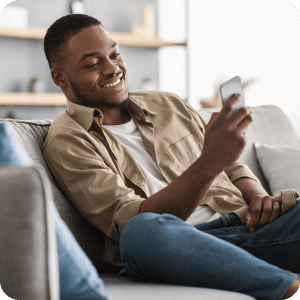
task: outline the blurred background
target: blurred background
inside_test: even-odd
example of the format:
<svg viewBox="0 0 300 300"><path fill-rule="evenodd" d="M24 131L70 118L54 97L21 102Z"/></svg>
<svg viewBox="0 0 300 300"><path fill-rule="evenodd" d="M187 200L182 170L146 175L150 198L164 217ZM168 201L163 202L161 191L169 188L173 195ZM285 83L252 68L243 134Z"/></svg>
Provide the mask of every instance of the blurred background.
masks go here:
<svg viewBox="0 0 300 300"><path fill-rule="evenodd" d="M161 90L176 93L196 109L220 106L219 85L237 75L241 76L244 86L245 100L247 105L254 106L269 104L279 106L289 117L300 135L300 23L299 12L293 3L283 0L120 0L16 0L3 9L0 19L0 114L0 118L37 119L54 119L58 114L66 109L64 97L59 89L52 81L49 68L43 50L43 37L48 27L61 16L72 13L85 13L100 20L105 28L120 45L120 50L127 64L127 84L129 90Z"/></svg>

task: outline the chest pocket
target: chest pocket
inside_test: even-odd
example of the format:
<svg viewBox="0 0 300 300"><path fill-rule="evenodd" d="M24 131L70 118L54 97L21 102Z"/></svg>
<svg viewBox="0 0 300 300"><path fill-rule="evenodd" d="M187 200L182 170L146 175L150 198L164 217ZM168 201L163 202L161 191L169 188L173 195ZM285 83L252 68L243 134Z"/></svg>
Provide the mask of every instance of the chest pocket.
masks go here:
<svg viewBox="0 0 300 300"><path fill-rule="evenodd" d="M193 163L199 158L203 148L203 144L200 140L196 133L194 132L183 138L166 149L168 153L173 159L174 161L181 170L182 172L184 171Z"/></svg>

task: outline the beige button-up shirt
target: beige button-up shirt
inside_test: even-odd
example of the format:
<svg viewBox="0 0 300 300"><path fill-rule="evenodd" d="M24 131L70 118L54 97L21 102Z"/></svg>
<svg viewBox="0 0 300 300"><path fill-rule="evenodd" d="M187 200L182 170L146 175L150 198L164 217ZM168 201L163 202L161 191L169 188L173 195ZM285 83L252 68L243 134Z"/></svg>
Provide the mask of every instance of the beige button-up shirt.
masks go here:
<svg viewBox="0 0 300 300"><path fill-rule="evenodd" d="M75 104L67 100L67 110L56 117L51 126L43 147L43 152L47 163L58 185L68 198L85 218L104 233L106 237L103 261L116 266L122 266L118 249L120 236L128 221L138 214L141 203L151 194L146 178L133 156L115 135L108 129L102 126L103 116L100 110ZM150 154L157 164L166 180L170 183L183 173L201 154L204 141L204 122L197 112L183 100L174 94L163 92L152 92L138 91L130 93L130 100L128 104L128 110L142 135L143 141ZM247 177L259 181L245 163L238 161L217 176L206 195L200 204L209 206L215 211L224 214L234 212L243 220L248 207L240 191L231 183L242 177Z"/></svg>

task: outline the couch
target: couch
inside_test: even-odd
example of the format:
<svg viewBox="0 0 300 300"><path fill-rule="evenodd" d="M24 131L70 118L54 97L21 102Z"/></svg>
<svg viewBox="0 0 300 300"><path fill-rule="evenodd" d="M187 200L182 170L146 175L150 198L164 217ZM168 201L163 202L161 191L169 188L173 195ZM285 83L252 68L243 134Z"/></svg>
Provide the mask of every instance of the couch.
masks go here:
<svg viewBox="0 0 300 300"><path fill-rule="evenodd" d="M0 283L6 293L12 297L23 295L16 300L59 300L59 282L56 247L54 230L49 209L49 202L54 202L62 218L66 223L80 245L92 262L104 282L104 292L110 300L128 299L132 300L143 299L206 299L235 299L239 300L254 299L250 296L233 292L212 289L165 284L132 282L128 277L122 277L118 275L118 270L102 263L102 257L104 242L104 235L81 216L57 186L44 160L41 149L52 120L26 120L0 119L0 123L6 122L20 141L33 161L35 166L25 167L0 167L0 198L1 204L0 221L1 227L0 236L5 243L0 244ZM299 143L299 138L287 117L280 108L271 105L252 107L254 120L247 133L247 146L240 159L246 163L259 179L266 190L270 192L269 186L257 160L253 143L257 142L269 145L278 144L291 144ZM198 111L205 121L209 120L211 113L219 109L203 109Z"/></svg>

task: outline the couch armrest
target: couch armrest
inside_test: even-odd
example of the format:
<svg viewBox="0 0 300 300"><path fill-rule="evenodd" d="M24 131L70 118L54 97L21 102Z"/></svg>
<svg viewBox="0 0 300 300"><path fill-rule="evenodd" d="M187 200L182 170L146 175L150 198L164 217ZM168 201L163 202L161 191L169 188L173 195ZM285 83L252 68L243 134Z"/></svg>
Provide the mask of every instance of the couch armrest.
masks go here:
<svg viewBox="0 0 300 300"><path fill-rule="evenodd" d="M0 260L0 283L3 290L9 297L19 300L59 300L59 276L55 229L51 218L50 207L50 203L52 195L50 187L45 175L37 166L31 167L0 167L0 174Z"/></svg>

